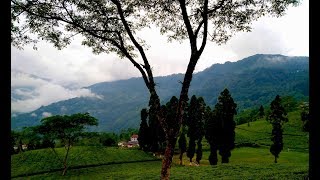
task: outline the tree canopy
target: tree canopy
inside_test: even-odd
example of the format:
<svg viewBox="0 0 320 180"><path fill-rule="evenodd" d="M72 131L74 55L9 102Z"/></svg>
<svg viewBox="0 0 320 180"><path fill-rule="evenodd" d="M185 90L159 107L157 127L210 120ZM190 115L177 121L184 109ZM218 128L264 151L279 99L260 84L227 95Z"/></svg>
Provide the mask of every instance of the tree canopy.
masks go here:
<svg viewBox="0 0 320 180"><path fill-rule="evenodd" d="M52 144L57 140L60 140L61 143L64 144L67 150L65 156L61 161L64 166L63 173L61 174L65 175L67 168L67 160L69 153L70 148L73 144L78 141L81 136L82 136L86 126L98 125L98 120L87 113L76 113L78 114L66 115L58 115L47 117L41 120L41 124L35 127L34 126L34 131L42 135L44 139ZM59 157L54 149L54 145L51 145L53 152Z"/></svg>

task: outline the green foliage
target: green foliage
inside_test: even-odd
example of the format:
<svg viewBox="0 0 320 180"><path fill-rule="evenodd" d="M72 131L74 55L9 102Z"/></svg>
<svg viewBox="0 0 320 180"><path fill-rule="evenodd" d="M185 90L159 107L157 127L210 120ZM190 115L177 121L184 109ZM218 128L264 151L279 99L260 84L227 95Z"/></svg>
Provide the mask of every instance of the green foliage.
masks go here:
<svg viewBox="0 0 320 180"><path fill-rule="evenodd" d="M104 146L117 146L118 138L118 136L114 133L100 133L100 140L99 138L100 143Z"/></svg>
<svg viewBox="0 0 320 180"><path fill-rule="evenodd" d="M134 128L129 128L125 129L122 129L119 135L119 140L122 141L129 141L132 135L134 134L138 134L139 132L139 130Z"/></svg>
<svg viewBox="0 0 320 180"><path fill-rule="evenodd" d="M298 102L295 97L291 96L285 96L281 97L281 104L284 108L285 112L289 112L297 110L298 108L299 103Z"/></svg>

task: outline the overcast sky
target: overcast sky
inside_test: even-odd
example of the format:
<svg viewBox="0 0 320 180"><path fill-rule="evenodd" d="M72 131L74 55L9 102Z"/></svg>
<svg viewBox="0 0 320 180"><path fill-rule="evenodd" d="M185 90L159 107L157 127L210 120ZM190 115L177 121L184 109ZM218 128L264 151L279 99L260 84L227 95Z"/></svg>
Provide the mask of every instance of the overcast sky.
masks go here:
<svg viewBox="0 0 320 180"><path fill-rule="evenodd" d="M63 50L57 50L50 44L43 42L39 43L37 52L30 47L25 47L24 50L19 50L14 47L11 50L11 87L15 94L24 94L24 100L12 100L12 111L23 112L33 111L42 105L47 105L54 102L78 96L96 96L89 91L81 88L100 82L111 81L133 77L141 77L138 71L127 59L119 59L116 55L108 54L94 55L89 48L82 46L77 38L73 43ZM244 33L238 33L224 45L219 46L209 41L196 67L196 72L201 71L210 66L216 63L223 63L227 61L236 61L255 54L279 54L293 56L309 56L309 0L303 0L300 6L296 7L290 7L284 16L280 18L263 17L252 24L252 32ZM178 73L184 73L186 69L190 53L189 41L185 41L181 44L177 42L168 43L166 36L159 36L159 29L153 28L145 30L139 34L147 43L150 47L146 53L152 67L155 76L160 76ZM18 87L26 87L31 87L32 91L23 91ZM45 79L37 79L36 75Z"/></svg>

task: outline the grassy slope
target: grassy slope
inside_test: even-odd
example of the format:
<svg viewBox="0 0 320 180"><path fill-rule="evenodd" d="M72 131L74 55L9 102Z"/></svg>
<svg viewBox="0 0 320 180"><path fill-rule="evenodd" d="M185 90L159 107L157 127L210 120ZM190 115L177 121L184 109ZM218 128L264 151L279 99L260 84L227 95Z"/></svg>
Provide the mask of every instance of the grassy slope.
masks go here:
<svg viewBox="0 0 320 180"><path fill-rule="evenodd" d="M239 144L245 142L255 143L262 146L259 148L251 148L247 147L237 148L232 151L232 155L230 159L230 163L211 167L208 162L209 152L204 150L200 167L190 166L184 154L184 162L185 166L178 165L178 156L175 155L172 166L172 174L171 179L270 179L302 179L307 175L308 167L308 150L307 133L301 131L302 124L299 117L300 113L297 111L288 114L289 121L284 127L284 133L289 135L284 135L284 149L280 154L277 164L273 163L273 157L269 152L271 125L263 119L250 123L249 127L245 124L237 126L236 131L236 143ZM69 169L67 173L66 177L61 177L61 171L52 171L61 168L61 166L50 150L35 150L12 156L12 176L38 172L49 172L28 177L32 179L103 179L159 179L161 165L161 161L147 161L156 159L152 155L136 150L127 150L114 148L92 147L75 147L71 149L70 159L71 167L83 167L76 169ZM208 149L207 145L204 141L204 149ZM62 154L63 147L57 150ZM127 163L125 162L146 161L142 162ZM100 165L102 166L88 167L85 166Z"/></svg>
<svg viewBox="0 0 320 180"><path fill-rule="evenodd" d="M264 119L264 118L254 122L251 122L249 128L247 124L238 125L236 128L236 144L247 143L255 143L262 146L269 148L272 142L270 138L271 138L272 125ZM302 131L302 122L300 118L300 111L296 111L288 113L288 117L289 121L284 124L284 135L283 139L284 143L284 150L288 150L301 151L308 152L308 133Z"/></svg>

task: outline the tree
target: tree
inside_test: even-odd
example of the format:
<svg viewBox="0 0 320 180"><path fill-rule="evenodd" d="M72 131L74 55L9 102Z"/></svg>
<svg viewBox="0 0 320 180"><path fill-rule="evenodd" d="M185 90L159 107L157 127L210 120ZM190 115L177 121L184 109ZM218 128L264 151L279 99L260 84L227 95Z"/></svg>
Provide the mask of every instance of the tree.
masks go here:
<svg viewBox="0 0 320 180"><path fill-rule="evenodd" d="M147 122L148 113L146 108L143 108L141 111L141 121L138 136L139 146L142 150L147 151L149 143L149 139L148 128L149 128Z"/></svg>
<svg viewBox="0 0 320 180"><path fill-rule="evenodd" d="M197 98L194 94L191 98L190 103L188 108L186 124L188 127L187 136L188 134L189 140L187 152L187 157L189 158L190 164L191 165L193 157L194 156L196 143L195 144L196 139L197 123L197 106L198 106L197 102Z"/></svg>
<svg viewBox="0 0 320 180"><path fill-rule="evenodd" d="M139 1L125 0L100 0L88 1L56 0L38 1L30 0L25 1L19 0L11 0L11 15L12 19L11 34L12 45L19 47L31 43L35 44L41 39L53 43L59 50L72 42L73 36L80 34L83 38L82 44L91 48L95 54L115 52L119 57L128 59L140 72L149 91L156 114L166 136L166 141L172 143L167 145L161 172L161 179L168 179L170 175L171 156L173 149L169 149L176 141L180 128L166 127L165 118L161 113L160 99L157 93L151 66L145 52L146 46L143 41L138 38L135 33L152 23L160 27L160 32L168 35L169 40L178 40L188 39L190 44L190 54L189 61L181 88L175 121L181 126L183 118L184 107L187 105L189 88L194 70L199 59L205 48L208 37L219 45L228 41L232 35L239 31L250 31L251 22L265 15L282 16L289 5L297 4L297 0L276 1L272 0L245 0L237 1L227 0L211 1L207 0L199 1L190 1L180 0L176 1L158 0ZM38 35L34 38L25 32ZM139 56L143 63L138 63Z"/></svg>
<svg viewBox="0 0 320 180"><path fill-rule="evenodd" d="M99 140L102 145L105 146L116 146L117 144L118 137L117 136L115 133L101 133L100 136Z"/></svg>
<svg viewBox="0 0 320 180"><path fill-rule="evenodd" d="M165 137L163 130L159 121L158 120L157 115L157 111L156 106L158 106L153 104L155 104L154 99L150 97L149 107L149 122L148 120L149 128L149 133L150 143L149 147L150 151L154 153L159 151L163 152L164 151L162 146L165 142Z"/></svg>
<svg viewBox="0 0 320 180"><path fill-rule="evenodd" d="M200 96L197 100L197 117L196 130L197 128L196 135L197 142L196 159L196 163L199 165L202 158L202 141L204 134L204 122L206 103L205 103L203 98L201 97Z"/></svg>
<svg viewBox="0 0 320 180"><path fill-rule="evenodd" d="M288 122L288 118L286 116L287 114L284 107L281 104L281 99L279 95L277 95L270 105L271 112L267 117L267 121L269 121L272 125L273 129L272 130L272 135L271 139L273 143L270 148L270 152L273 154L275 158L274 162L277 163L277 159L279 156L279 155L283 148L283 136L282 138L283 131L283 127L282 129L283 123Z"/></svg>
<svg viewBox="0 0 320 180"><path fill-rule="evenodd" d="M204 135L204 119L205 109L206 105L203 98L201 97L197 98L194 94L191 98L189 108L188 106L187 118L186 123L188 127L188 131L189 143L187 154L190 160L190 163L192 163L192 159L195 152L197 155L196 160L197 164L200 164L200 161L202 157L202 146L201 142ZM197 149L195 148L196 146L197 144Z"/></svg>
<svg viewBox="0 0 320 180"><path fill-rule="evenodd" d="M261 118L265 115L263 106L261 105L259 109L259 117Z"/></svg>
<svg viewBox="0 0 320 180"><path fill-rule="evenodd" d="M180 152L179 158L180 162L180 163L178 164L183 165L183 155L186 151L187 150L187 146L185 134L185 128L183 124L181 127L180 135L178 141Z"/></svg>
<svg viewBox="0 0 320 180"><path fill-rule="evenodd" d="M60 140L61 144L65 145L66 151L64 158L60 159L55 149L52 145L51 148L55 154L60 160L63 165L64 169L63 170L62 175L65 175L68 167L67 165L67 161L70 149L75 142L83 135L83 131L85 130L86 126L98 125L98 120L87 113L78 113L68 116L69 115L60 116L62 115L57 115L45 118L41 120L41 124L35 127L35 131L43 135L46 140L50 142L54 142L56 140Z"/></svg>
<svg viewBox="0 0 320 180"><path fill-rule="evenodd" d="M301 117L302 122L303 120L303 131L308 132L310 132L310 118L309 107L309 103L304 103L300 106L302 107L302 111L300 115Z"/></svg>
<svg viewBox="0 0 320 180"><path fill-rule="evenodd" d="M230 94L227 88L221 92L219 98L218 96L218 101L213 111L213 115L211 119L207 120L206 131L206 137L210 145L211 153L209 157L210 164L213 165L217 164L216 150L219 149L219 153L222 157L222 163L228 163L231 155L231 151L235 146L234 142L235 140L235 122L233 118L236 113L236 109L237 105L234 101Z"/></svg>

